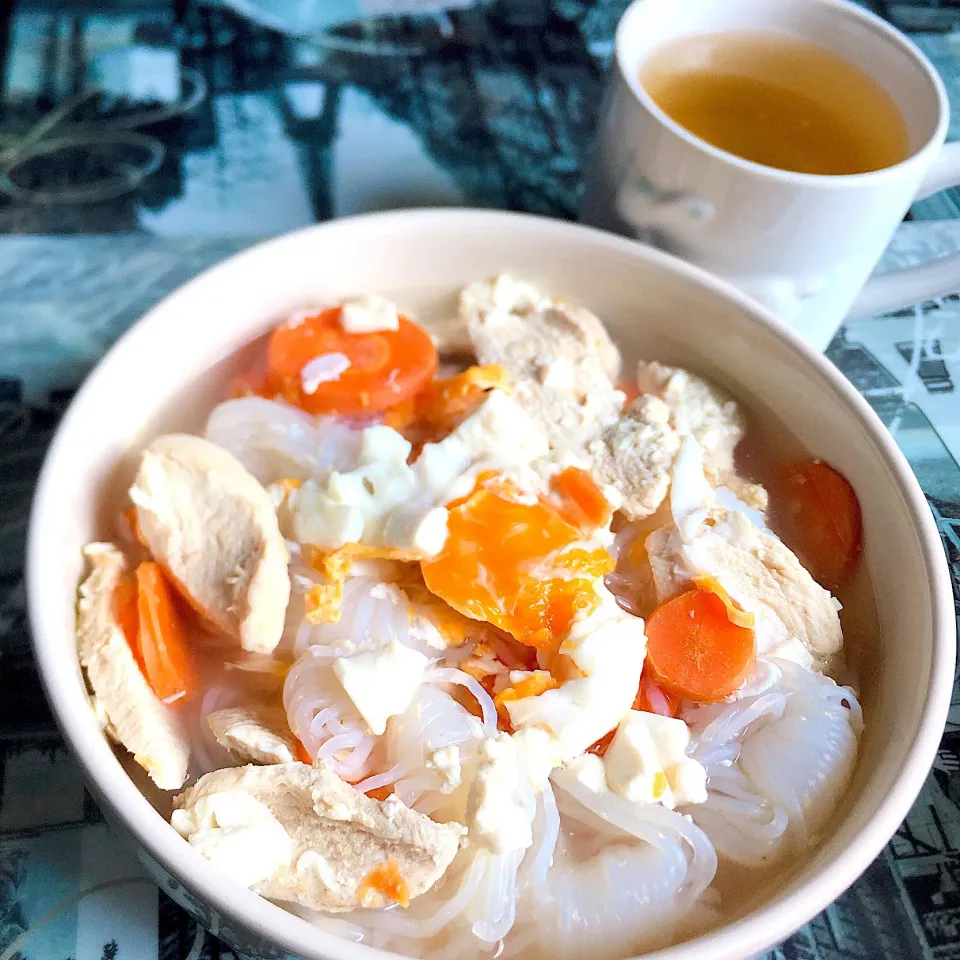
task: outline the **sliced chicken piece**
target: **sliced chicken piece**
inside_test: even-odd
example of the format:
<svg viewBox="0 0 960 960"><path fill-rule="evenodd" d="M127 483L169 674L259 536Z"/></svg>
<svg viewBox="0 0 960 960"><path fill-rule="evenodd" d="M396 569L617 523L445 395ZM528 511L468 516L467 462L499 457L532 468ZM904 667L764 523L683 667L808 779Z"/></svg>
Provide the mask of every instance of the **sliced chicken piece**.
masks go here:
<svg viewBox="0 0 960 960"><path fill-rule="evenodd" d="M641 396L631 404L620 418L602 432L601 436L588 445L587 452L592 462L594 478L615 487L623 498L621 508L631 521L652 515L664 500L670 485L670 471L680 445L679 436L670 424L670 412L665 403L655 397Z"/></svg>
<svg viewBox="0 0 960 960"><path fill-rule="evenodd" d="M598 319L584 310L574 309L548 298L533 288L502 276L494 280L473 282L460 293L460 314L465 320L480 364L501 364L511 376L514 400L541 424L555 449L580 451L620 414L623 398L611 379L619 369L619 356Z"/></svg>
<svg viewBox="0 0 960 960"><path fill-rule="evenodd" d="M439 824L410 809L393 797L381 802L369 798L336 776L323 760L312 766L301 763L230 768L208 773L176 799L171 823L190 843L214 863L228 869L236 862L246 863L247 871L237 878L267 898L294 902L311 909L338 912L364 907L382 907L421 895L439 880L455 856L466 829L457 823Z"/></svg>
<svg viewBox="0 0 960 960"><path fill-rule="evenodd" d="M718 582L741 608L754 614L758 653L794 659L803 666L829 671L842 647L843 640L837 605L828 591L818 584L789 549L773 535L752 525L741 513L713 508L695 535L684 543L675 525L670 525L652 533L645 542L660 602L674 595L695 575L706 575Z"/></svg>
<svg viewBox="0 0 960 960"><path fill-rule="evenodd" d="M734 470L720 475L720 483L728 489L741 503L765 515L769 505L768 491L761 485L750 481L740 476Z"/></svg>
<svg viewBox="0 0 960 960"><path fill-rule="evenodd" d="M477 281L467 286L461 293L459 317L461 324L466 321L466 335L471 336L470 323L475 316L492 308L516 313L520 316L528 316L538 311L543 312L554 311L561 316L554 319L575 328L587 349L598 354L604 371L610 380L615 380L621 372L621 355L600 319L585 308L549 298L531 284L519 282L505 274L488 281Z"/></svg>
<svg viewBox="0 0 960 960"><path fill-rule="evenodd" d="M92 543L83 550L93 568L80 587L77 623L78 656L94 694L95 708L105 724L106 732L132 754L160 789L178 790L186 779L189 756L188 743L169 708L162 703L153 692L140 669L116 616L115 592L127 566L123 555L110 543Z"/></svg>
<svg viewBox="0 0 960 960"><path fill-rule="evenodd" d="M229 452L197 436L170 434L155 440L144 452L130 496L136 507L139 529L153 556L163 565L204 616L229 635L239 639L245 651L271 653L281 638L290 589L286 548L269 495L259 483Z"/></svg>
<svg viewBox="0 0 960 960"><path fill-rule="evenodd" d="M207 717L207 723L218 743L230 752L247 761L263 765L289 763L296 759L296 740L290 730L284 711L280 708L261 705L244 705L211 712Z"/></svg>
<svg viewBox="0 0 960 960"><path fill-rule="evenodd" d="M743 419L735 402L706 381L684 370L653 362L642 361L638 364L636 381L641 393L661 399L669 409L670 423L680 437L693 436L703 448L705 473L713 486L727 486L740 499L755 509L765 511L767 504L767 494L764 488L740 478L734 470L734 451L745 431Z"/></svg>

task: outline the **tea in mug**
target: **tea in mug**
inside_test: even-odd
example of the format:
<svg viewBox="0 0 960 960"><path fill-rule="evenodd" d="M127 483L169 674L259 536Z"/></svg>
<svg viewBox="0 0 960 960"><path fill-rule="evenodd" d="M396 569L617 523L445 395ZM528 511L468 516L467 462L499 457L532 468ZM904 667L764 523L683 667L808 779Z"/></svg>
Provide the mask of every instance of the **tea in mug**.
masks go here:
<svg viewBox="0 0 960 960"><path fill-rule="evenodd" d="M642 86L671 119L708 143L752 162L787 171L825 175L857 174L881 169L905 160L909 156L907 126L891 96L871 76L837 55L811 43L778 33L758 31L685 37L657 50L641 67L639 78Z"/></svg>

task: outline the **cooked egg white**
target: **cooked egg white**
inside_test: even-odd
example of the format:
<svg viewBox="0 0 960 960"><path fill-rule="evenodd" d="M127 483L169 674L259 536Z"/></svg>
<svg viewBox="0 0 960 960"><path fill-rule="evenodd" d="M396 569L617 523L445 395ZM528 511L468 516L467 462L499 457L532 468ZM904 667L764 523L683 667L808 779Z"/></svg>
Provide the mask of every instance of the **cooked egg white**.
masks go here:
<svg viewBox="0 0 960 960"><path fill-rule="evenodd" d="M441 551L448 535L446 503L471 493L480 472L491 471L511 477L534 497L545 485L549 471L531 468L532 463L550 452L545 438L519 406L501 390L491 390L481 405L457 429L437 444L426 444L416 462L408 465L412 445L394 429L380 425L363 429L356 468L343 472L333 471L324 481L310 480L292 492L275 485L271 491L275 502L285 502L293 539L330 551L351 542L410 551L429 557Z"/></svg>
<svg viewBox="0 0 960 960"><path fill-rule="evenodd" d="M631 708L639 685L646 647L643 621L622 610L609 590L598 579L594 586L598 600L593 610L574 618L569 632L559 649L560 654L568 657L584 676L568 680L557 688L539 695L508 702L505 706L515 729L537 727L548 731L554 740L554 751L561 761L567 761L580 754L615 727Z"/></svg>
<svg viewBox="0 0 960 960"><path fill-rule="evenodd" d="M685 755L690 739L688 726L682 721L652 713L631 710L621 721L603 759L606 781L612 791L625 799L635 802L658 802L671 809L679 804L706 802L706 771L698 761Z"/></svg>

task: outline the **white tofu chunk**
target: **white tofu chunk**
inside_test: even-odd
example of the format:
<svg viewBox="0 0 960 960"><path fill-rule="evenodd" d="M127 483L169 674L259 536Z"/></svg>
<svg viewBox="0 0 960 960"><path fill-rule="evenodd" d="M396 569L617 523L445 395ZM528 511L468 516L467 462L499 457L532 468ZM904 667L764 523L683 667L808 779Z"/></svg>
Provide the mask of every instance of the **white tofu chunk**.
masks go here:
<svg viewBox="0 0 960 960"><path fill-rule="evenodd" d="M600 756L590 753L584 753L565 764L564 770L572 776L575 780L595 793L603 793L608 791L605 768L603 760Z"/></svg>
<svg viewBox="0 0 960 960"><path fill-rule="evenodd" d="M399 327L399 314L396 304L383 296L369 295L346 300L342 305L340 323L343 330L348 333L359 334L383 331L396 331Z"/></svg>
<svg viewBox="0 0 960 960"><path fill-rule="evenodd" d="M508 734L501 734L495 739L485 738L478 747L477 766L468 795L466 813L468 832L471 841L497 854L528 848L532 843L533 794L516 745Z"/></svg>
<svg viewBox="0 0 960 960"><path fill-rule="evenodd" d="M459 787L462 781L462 769L459 749L455 744L424 752L424 765L427 769L435 771L441 775L440 793L449 794Z"/></svg>
<svg viewBox="0 0 960 960"><path fill-rule="evenodd" d="M404 713L412 701L429 661L425 655L394 639L377 649L359 653L351 657L336 659L333 664L333 671L372 732L378 736L384 734L389 717Z"/></svg>
<svg viewBox="0 0 960 960"><path fill-rule="evenodd" d="M690 738L689 731L684 721L651 713L631 710L622 720L603 758L606 780L611 790L626 800L634 802L659 803L671 808L679 804L706 802L706 773L701 764L685 755Z"/></svg>
<svg viewBox="0 0 960 960"><path fill-rule="evenodd" d="M434 556L442 550L448 535L448 510L442 506L424 508L414 507L400 507L391 512L383 528L383 539L393 547L427 556Z"/></svg>

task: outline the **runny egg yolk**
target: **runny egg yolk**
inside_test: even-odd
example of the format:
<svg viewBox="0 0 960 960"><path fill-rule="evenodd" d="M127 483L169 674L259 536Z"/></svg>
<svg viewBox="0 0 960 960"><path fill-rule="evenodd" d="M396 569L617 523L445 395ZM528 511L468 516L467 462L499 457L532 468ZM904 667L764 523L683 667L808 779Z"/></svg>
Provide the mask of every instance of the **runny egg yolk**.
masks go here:
<svg viewBox="0 0 960 960"><path fill-rule="evenodd" d="M448 537L443 552L421 563L424 580L429 590L464 615L493 624L526 644L553 655L569 630L573 618L580 612L588 612L598 602L594 582L613 568L612 558L602 546L585 540L583 530L565 519L559 506L544 497L532 497L507 478L493 477L482 481L470 496L449 508Z"/></svg>

